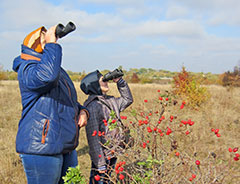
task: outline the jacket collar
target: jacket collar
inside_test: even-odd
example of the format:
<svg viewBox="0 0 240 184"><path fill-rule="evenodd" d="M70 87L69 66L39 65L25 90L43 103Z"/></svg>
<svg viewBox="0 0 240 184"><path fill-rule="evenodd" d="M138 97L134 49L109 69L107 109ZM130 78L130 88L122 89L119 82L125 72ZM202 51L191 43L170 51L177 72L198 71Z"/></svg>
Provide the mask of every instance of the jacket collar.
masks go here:
<svg viewBox="0 0 240 184"><path fill-rule="evenodd" d="M42 53L39 53L28 47L22 44L21 54L21 58L27 60L36 60L40 61L42 56Z"/></svg>

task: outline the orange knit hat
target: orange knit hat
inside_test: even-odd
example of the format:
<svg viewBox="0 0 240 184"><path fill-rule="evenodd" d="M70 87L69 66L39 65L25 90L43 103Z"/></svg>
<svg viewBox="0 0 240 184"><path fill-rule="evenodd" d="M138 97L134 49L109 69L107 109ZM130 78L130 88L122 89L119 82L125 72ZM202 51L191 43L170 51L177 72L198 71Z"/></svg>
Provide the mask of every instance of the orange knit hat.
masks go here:
<svg viewBox="0 0 240 184"><path fill-rule="evenodd" d="M45 27L43 26L33 31L25 37L24 42L23 40L23 45L24 45L34 50L39 53L42 53L43 51L41 44L41 34L42 32L46 32L47 31Z"/></svg>

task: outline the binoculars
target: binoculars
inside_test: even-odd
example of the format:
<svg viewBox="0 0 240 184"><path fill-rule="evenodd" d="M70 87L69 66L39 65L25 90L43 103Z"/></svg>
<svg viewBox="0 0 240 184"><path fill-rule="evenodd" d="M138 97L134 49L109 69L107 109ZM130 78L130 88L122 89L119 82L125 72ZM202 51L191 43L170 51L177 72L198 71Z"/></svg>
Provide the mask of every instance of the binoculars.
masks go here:
<svg viewBox="0 0 240 184"><path fill-rule="evenodd" d="M74 23L70 22L65 26L61 24L59 24L57 25L55 33L56 37L61 38L65 36L69 33L75 30L76 29L76 25L75 27Z"/></svg>
<svg viewBox="0 0 240 184"><path fill-rule="evenodd" d="M115 71L109 72L103 76L103 80L102 78L103 82L104 82L114 79L121 77L124 75L122 70L118 69L113 70Z"/></svg>

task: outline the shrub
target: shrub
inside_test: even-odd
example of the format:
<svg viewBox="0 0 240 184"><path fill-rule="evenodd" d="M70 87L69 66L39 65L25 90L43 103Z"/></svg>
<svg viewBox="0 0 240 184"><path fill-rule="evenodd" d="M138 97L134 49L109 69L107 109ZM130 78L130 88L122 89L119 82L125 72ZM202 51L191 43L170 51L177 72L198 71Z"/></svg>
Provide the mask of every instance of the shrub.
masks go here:
<svg viewBox="0 0 240 184"><path fill-rule="evenodd" d="M239 73L233 72L226 72L223 74L222 81L222 85L225 86L232 87L230 86L235 87L240 87L240 71Z"/></svg>
<svg viewBox="0 0 240 184"><path fill-rule="evenodd" d="M85 184L87 183L85 178L82 174L80 170L80 166L79 165L75 168L71 167L69 167L67 172L65 176L63 176L64 184Z"/></svg>
<svg viewBox="0 0 240 184"><path fill-rule="evenodd" d="M196 77L195 77L188 72L186 71L185 67L182 67L182 71L179 73L174 77L173 78L173 89L174 89L173 93L178 96L182 99L187 102L187 104L194 108L196 108L200 106L200 105L208 100L210 96L208 95L210 95L206 88L201 86L201 81L197 80Z"/></svg>
<svg viewBox="0 0 240 184"><path fill-rule="evenodd" d="M215 127L211 127L200 130L199 128L203 122L196 122L191 118L191 114L186 115L187 110L185 106L185 101L176 100L172 94L168 91L161 93L159 89L157 92L157 98L142 99L140 105L130 111L132 112L127 116L121 116L123 124L129 127L131 136L134 138L134 144L130 147L124 147L120 153L114 152L118 158L118 162L115 168L112 168L112 175L108 176L110 181L115 184L125 183L136 184L174 183L210 183L214 184L223 183L236 183L238 180L237 176L240 171L239 162L239 154L238 147L225 148L221 147L222 131ZM112 111L110 118L103 121L106 126L111 126L111 129L118 128L115 120L115 115ZM202 146L204 142L210 144L217 143L213 146ZM108 142L102 146L108 149L108 145L112 144ZM105 135L97 133L92 136L105 136ZM100 175L96 178L100 179ZM202 121L205 121L203 117Z"/></svg>
<svg viewBox="0 0 240 184"><path fill-rule="evenodd" d="M167 183L223 183L227 178L233 182L234 178L228 178L229 172L234 175L239 172L237 162L240 157L237 153L238 149L226 156L221 148L216 145L214 148L205 147L200 149L199 141L201 136L198 135L198 130L194 128L198 122L196 122L186 115L184 115L185 109L185 101L178 101L167 91L161 94L158 90L159 95L157 99L150 100L146 99L142 99L142 104L136 109L132 110L131 115L121 117L125 125L129 125L131 131L131 135L135 138L134 146L125 150L122 155L119 155L120 161L114 170L115 175L111 176L111 181L118 183L144 184ZM210 129L206 136L208 139L204 141L221 139L221 129ZM124 182L121 181L120 175L124 175ZM226 148L225 153L231 152Z"/></svg>
<svg viewBox="0 0 240 184"><path fill-rule="evenodd" d="M140 80L137 74L135 73L133 73L130 81L132 83L139 83Z"/></svg>
<svg viewBox="0 0 240 184"><path fill-rule="evenodd" d="M8 80L17 80L17 78L18 74L15 72L8 72Z"/></svg>

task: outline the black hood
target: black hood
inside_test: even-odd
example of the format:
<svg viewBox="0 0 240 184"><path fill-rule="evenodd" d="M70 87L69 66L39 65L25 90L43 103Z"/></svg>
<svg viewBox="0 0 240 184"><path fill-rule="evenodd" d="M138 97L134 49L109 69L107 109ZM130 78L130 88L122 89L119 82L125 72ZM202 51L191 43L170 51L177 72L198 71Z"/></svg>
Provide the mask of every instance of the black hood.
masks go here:
<svg viewBox="0 0 240 184"><path fill-rule="evenodd" d="M98 70L95 71L90 73L84 77L81 81L80 87L83 92L88 95L103 95L102 92L102 91L100 87L99 80L102 75Z"/></svg>

